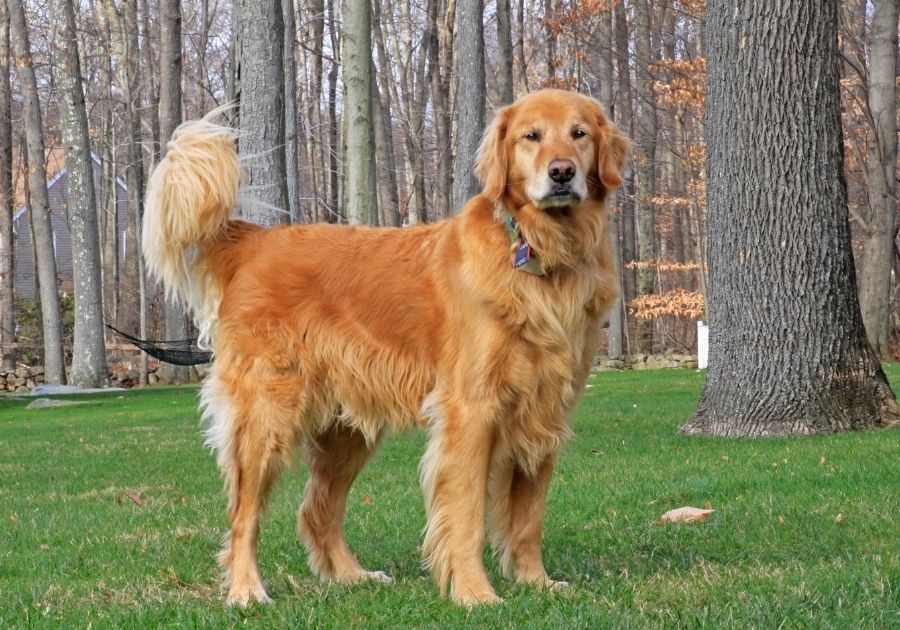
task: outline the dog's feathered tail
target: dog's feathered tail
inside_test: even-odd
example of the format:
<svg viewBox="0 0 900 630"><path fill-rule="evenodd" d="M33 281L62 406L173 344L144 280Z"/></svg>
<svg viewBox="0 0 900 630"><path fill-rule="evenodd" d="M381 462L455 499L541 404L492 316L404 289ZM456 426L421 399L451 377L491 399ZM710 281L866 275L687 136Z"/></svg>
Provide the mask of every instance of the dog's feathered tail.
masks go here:
<svg viewBox="0 0 900 630"><path fill-rule="evenodd" d="M218 306L221 298L221 290L198 258L198 251L205 244L220 238L225 232L231 213L237 202L242 173L235 142L237 130L213 121L222 116L222 107L209 113L202 119L183 123L174 132L164 158L155 168L148 184L143 223L142 246L149 273L164 284L168 297L185 303L193 312L199 328L201 345L207 346L216 326Z"/></svg>

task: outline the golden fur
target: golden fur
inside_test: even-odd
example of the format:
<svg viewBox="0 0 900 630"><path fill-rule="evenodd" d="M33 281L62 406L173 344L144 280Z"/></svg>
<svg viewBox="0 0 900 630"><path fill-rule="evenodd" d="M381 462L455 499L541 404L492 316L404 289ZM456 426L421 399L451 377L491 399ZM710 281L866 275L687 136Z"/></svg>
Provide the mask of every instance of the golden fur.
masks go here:
<svg viewBox="0 0 900 630"><path fill-rule="evenodd" d="M442 590L462 605L498 601L482 563L485 523L505 573L521 581L553 586L541 562L540 543L545 497L558 448L569 432L568 422L596 351L601 320L616 293L607 241L606 195L620 183L629 143L589 97L545 89L500 110L485 134L475 168L485 187L455 218L431 225L398 229L316 225L264 228L228 218L235 206L241 175L232 131L207 119L182 124L149 183L143 240L149 270L192 308L204 339L210 339L216 360L201 392L209 445L216 450L229 496L231 531L220 557L231 603L268 601L255 560L260 512L281 466L302 449L311 474L297 518L313 572L338 582L389 578L361 567L345 542L342 525L348 489L387 431L425 425L431 438L420 468L427 513L423 553ZM512 243L505 221L510 213L539 256L545 276L531 275L511 267ZM570 159L577 171L571 187L586 191L581 198L534 198L548 189L548 164Z"/></svg>

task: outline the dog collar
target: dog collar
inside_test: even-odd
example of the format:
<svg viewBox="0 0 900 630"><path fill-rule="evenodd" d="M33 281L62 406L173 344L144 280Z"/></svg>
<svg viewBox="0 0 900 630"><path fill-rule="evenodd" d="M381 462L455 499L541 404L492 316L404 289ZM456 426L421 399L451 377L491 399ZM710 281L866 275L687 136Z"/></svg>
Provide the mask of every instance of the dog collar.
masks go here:
<svg viewBox="0 0 900 630"><path fill-rule="evenodd" d="M507 213L505 222L511 243L516 246L512 259L512 267L535 276L544 276L545 274L538 257L522 233L517 222L513 216Z"/></svg>

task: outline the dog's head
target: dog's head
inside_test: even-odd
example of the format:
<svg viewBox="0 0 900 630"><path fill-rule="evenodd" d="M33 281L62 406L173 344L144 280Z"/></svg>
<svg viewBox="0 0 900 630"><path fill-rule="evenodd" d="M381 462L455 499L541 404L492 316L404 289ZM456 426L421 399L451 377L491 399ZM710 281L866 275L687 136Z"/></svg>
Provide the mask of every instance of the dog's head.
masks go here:
<svg viewBox="0 0 900 630"><path fill-rule="evenodd" d="M621 185L629 146L627 138L606 117L597 101L581 94L553 89L546 89L530 94L499 110L486 131L477 155L475 170L483 185L482 194L493 200L507 197L518 205L529 203L548 212L579 206L587 201L603 201L608 192Z"/></svg>

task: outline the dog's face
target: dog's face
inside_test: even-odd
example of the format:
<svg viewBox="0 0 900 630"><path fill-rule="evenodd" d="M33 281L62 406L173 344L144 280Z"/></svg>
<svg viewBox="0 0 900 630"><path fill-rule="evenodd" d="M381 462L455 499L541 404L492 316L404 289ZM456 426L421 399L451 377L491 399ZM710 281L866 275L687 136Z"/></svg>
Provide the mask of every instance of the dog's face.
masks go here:
<svg viewBox="0 0 900 630"><path fill-rule="evenodd" d="M628 150L628 141L620 131L609 122L598 103L593 99L577 93L549 89L533 93L498 111L493 121L485 133L476 161L476 173L484 185L482 194L496 200L508 195L515 203L529 203L550 213L555 209L577 207L589 200L602 201L608 192L620 185Z"/></svg>

